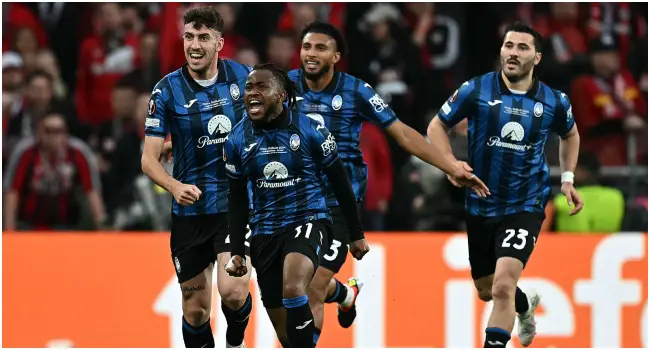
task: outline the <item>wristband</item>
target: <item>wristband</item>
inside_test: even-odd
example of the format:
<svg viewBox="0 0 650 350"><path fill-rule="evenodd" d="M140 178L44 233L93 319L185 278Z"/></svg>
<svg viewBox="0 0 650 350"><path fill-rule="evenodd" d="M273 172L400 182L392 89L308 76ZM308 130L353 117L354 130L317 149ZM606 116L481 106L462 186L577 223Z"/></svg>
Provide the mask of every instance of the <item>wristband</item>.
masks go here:
<svg viewBox="0 0 650 350"><path fill-rule="evenodd" d="M561 183L563 183L567 182L571 184L575 183L574 182L574 175L573 173L569 171L566 171L561 174Z"/></svg>

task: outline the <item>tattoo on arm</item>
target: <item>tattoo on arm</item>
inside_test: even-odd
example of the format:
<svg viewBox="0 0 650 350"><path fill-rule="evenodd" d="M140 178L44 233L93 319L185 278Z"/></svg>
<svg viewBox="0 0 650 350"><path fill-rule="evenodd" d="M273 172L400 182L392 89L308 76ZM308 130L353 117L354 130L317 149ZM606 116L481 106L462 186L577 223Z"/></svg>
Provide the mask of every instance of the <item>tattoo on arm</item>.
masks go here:
<svg viewBox="0 0 650 350"><path fill-rule="evenodd" d="M181 289L183 293L187 293L198 292L206 289L206 286L204 285L200 285L196 286L185 286L181 287Z"/></svg>

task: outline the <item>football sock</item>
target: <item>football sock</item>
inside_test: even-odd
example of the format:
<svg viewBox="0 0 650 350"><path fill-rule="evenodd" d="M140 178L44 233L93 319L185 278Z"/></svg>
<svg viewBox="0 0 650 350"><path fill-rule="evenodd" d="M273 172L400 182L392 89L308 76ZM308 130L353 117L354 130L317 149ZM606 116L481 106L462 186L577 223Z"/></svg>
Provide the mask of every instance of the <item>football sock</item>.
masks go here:
<svg viewBox="0 0 650 350"><path fill-rule="evenodd" d="M204 324L198 327L194 327L186 321L185 317L183 317L182 324L182 330L185 346L187 348L215 348L215 344L213 335L210 323L210 319Z"/></svg>
<svg viewBox="0 0 650 350"><path fill-rule="evenodd" d="M509 332L503 329L496 327L489 327L485 329L486 335L484 346L484 348L505 348L507 343L511 337Z"/></svg>
<svg viewBox="0 0 650 350"><path fill-rule="evenodd" d="M313 347L316 347L321 333L321 330L318 328L314 327L313 345Z"/></svg>
<svg viewBox="0 0 650 350"><path fill-rule="evenodd" d="M527 297L525 293L518 287L516 288L515 301L515 306L516 312L520 315L524 314L525 313L529 310L529 305Z"/></svg>
<svg viewBox="0 0 650 350"><path fill-rule="evenodd" d="M252 307L252 299L250 293L249 293L245 302L239 310L233 310L229 308L222 302L222 310L225 316L228 325L226 333L226 342L232 346L238 346L242 344L244 340L245 331L247 326Z"/></svg>
<svg viewBox="0 0 650 350"><path fill-rule="evenodd" d="M348 292L348 287L339 281L338 279L334 278L334 280L336 283L336 287L334 293L330 296L328 296L325 300L326 303L333 303L335 302L340 304L344 302L347 296Z"/></svg>
<svg viewBox="0 0 650 350"><path fill-rule="evenodd" d="M286 329L288 340L292 347L305 348L310 348L314 346L314 339L315 329L313 316L308 301L308 297L305 295L293 298L283 298L283 304L287 311L286 325Z"/></svg>

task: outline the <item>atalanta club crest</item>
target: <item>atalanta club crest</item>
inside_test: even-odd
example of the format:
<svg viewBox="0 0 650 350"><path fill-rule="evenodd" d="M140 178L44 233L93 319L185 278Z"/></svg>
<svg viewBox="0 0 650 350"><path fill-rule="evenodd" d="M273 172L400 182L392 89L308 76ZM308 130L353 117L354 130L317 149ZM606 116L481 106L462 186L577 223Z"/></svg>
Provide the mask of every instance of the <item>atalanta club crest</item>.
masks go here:
<svg viewBox="0 0 650 350"><path fill-rule="evenodd" d="M238 100L240 96L240 92L239 88L236 84L232 84L230 87L230 93L233 100Z"/></svg>
<svg viewBox="0 0 650 350"><path fill-rule="evenodd" d="M341 109L342 105L342 99L340 95L335 95L332 101L332 107L334 110L338 110Z"/></svg>
<svg viewBox="0 0 650 350"><path fill-rule="evenodd" d="M540 117L543 115L544 109L542 103L538 102L534 104L534 114L536 117Z"/></svg>
<svg viewBox="0 0 650 350"><path fill-rule="evenodd" d="M300 138L297 134L293 134L290 138L290 146L291 150L295 151L299 149L300 145Z"/></svg>

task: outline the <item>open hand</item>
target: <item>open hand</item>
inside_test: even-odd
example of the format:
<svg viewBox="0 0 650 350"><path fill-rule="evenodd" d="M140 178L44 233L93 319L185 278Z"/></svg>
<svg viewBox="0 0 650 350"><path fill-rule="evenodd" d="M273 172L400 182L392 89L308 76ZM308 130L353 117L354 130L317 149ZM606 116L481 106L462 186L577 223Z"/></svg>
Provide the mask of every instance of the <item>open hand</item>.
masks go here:
<svg viewBox="0 0 650 350"><path fill-rule="evenodd" d="M562 183L561 192L567 199L568 206L574 206L570 214L572 216L578 214L583 208L584 204L580 196L574 186L569 182Z"/></svg>
<svg viewBox="0 0 650 350"><path fill-rule="evenodd" d="M454 186L459 187L469 187L480 197L484 198L490 195L490 192L486 185L477 176L472 173L473 169L467 163L459 160L453 174L447 174L447 178Z"/></svg>

